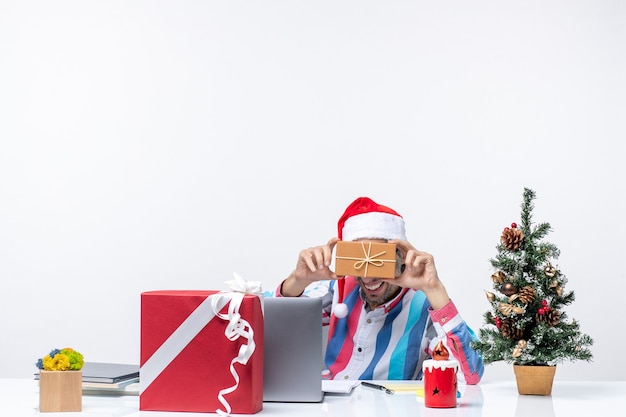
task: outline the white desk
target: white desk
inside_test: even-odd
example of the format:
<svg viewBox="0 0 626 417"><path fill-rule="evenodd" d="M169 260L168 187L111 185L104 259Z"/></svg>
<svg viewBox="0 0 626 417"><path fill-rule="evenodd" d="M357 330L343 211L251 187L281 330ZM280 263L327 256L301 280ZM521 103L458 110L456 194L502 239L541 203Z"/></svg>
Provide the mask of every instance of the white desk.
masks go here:
<svg viewBox="0 0 626 417"><path fill-rule="evenodd" d="M254 416L260 417L279 416L316 417L320 416L335 417L427 416L432 417L506 417L510 416L521 417L536 416L547 417L618 415L623 414L626 397L626 381L594 382L555 382L551 397L527 396L518 396L514 380L459 387L463 393L459 407L451 409L430 409L425 407L422 399L415 394L403 392L390 396L378 391L358 386L350 395L327 395L322 403L308 404L264 403L264 409ZM137 417L163 417L167 416L188 417L218 415L211 413L173 413L138 411L139 398L135 396L83 396L83 411L79 413L40 413L44 416ZM26 379L0 379L0 417L17 417L39 415L37 381Z"/></svg>

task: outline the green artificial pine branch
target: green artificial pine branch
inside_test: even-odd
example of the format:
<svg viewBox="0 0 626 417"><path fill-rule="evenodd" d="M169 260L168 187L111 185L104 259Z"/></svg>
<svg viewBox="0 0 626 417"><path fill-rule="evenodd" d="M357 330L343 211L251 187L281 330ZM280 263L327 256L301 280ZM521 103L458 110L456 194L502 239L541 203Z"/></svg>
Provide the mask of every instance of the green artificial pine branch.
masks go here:
<svg viewBox="0 0 626 417"><path fill-rule="evenodd" d="M573 291L565 292L566 276L552 264L559 257L560 252L556 245L542 240L550 233L551 227L549 223L532 224L532 217L534 206L535 192L525 187L521 209L520 224L513 223L503 231L500 242L496 247L497 253L490 261L494 273L492 277L494 292L488 292L487 296L491 309L484 314L484 327L479 330L478 339L471 343L473 348L481 352L485 364L500 361L522 365L554 365L561 362L579 360L592 361L592 354L589 348L593 343L592 337L580 332L579 322L569 319L563 308L575 300Z"/></svg>

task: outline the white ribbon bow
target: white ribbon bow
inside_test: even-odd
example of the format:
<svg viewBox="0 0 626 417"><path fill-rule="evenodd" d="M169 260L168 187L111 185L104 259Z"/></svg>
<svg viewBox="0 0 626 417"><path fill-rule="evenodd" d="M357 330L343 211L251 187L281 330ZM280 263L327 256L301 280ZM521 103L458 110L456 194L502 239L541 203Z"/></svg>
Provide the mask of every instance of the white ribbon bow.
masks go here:
<svg viewBox="0 0 626 417"><path fill-rule="evenodd" d="M249 294L258 295L262 295L263 291L261 282L255 281L248 281L246 280L236 273L233 274L234 279L229 281L224 282L234 291Z"/></svg>
<svg viewBox="0 0 626 417"><path fill-rule="evenodd" d="M235 341L241 336L248 342L240 347L238 355L232 359L229 368L235 382L233 386L220 390L217 397L224 407L225 411L217 409L216 412L221 415L230 415L232 408L224 396L235 391L238 387L240 379L238 374L234 367L235 362L246 366L256 347L254 340L254 331L247 320L242 318L239 311L243 299L246 294L258 295L262 295L262 287L261 282L247 281L237 274L233 273L234 279L225 283L234 291L232 292L221 292L213 296L211 301L214 314L218 317L228 322L225 332L225 336L231 341ZM228 300L230 300L227 314L219 313Z"/></svg>

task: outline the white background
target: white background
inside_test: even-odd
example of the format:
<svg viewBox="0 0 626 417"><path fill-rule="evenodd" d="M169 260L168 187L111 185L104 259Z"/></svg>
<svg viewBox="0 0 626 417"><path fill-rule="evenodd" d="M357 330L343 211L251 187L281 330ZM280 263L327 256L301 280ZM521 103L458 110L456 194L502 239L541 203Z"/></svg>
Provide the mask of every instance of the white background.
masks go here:
<svg viewBox="0 0 626 417"><path fill-rule="evenodd" d="M30 377L36 370L33 362L53 348L71 346L83 352L87 360L139 363L140 292L161 289L222 289L235 272L272 290L292 270L300 249L323 243L336 234L336 219L354 198L365 194L403 214L412 244L434 254L441 277L468 324L478 330L488 306L483 290L491 288L489 259L494 256L502 228L519 219L524 186L536 190L535 220L553 225L548 239L562 250L557 262L577 300L567 311L594 340L594 361L561 364L556 379L623 380L625 279L624 154L626 3L618 1L293 1L103 1L0 1L0 377ZM513 379L509 364L488 365L484 379Z"/></svg>

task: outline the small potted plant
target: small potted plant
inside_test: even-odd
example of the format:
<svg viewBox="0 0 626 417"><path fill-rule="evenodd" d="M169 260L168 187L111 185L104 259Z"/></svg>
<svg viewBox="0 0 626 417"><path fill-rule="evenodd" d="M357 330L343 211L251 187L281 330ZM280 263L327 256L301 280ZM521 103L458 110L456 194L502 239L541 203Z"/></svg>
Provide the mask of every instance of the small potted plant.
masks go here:
<svg viewBox="0 0 626 417"><path fill-rule="evenodd" d="M485 326L479 330L479 340L473 342L472 347L481 352L485 365L499 360L513 364L519 394L550 395L557 362L580 360L590 361L593 357L589 347L593 342L589 336L581 332L577 321L569 319L564 307L574 302L574 292L565 290L567 280L564 274L554 263L559 255L558 247L542 239L552 230L548 223L532 224L532 216L534 192L526 187L524 191L520 224L514 223L504 228L497 246L498 255L490 261L494 271L491 278L494 291L487 291L486 296L491 308L484 316Z"/></svg>
<svg viewBox="0 0 626 417"><path fill-rule="evenodd" d="M82 368L84 364L84 359L81 353L71 348L65 348L63 349L53 349L49 354L37 360L36 366L39 370L39 408L40 412L73 412L82 410Z"/></svg>

